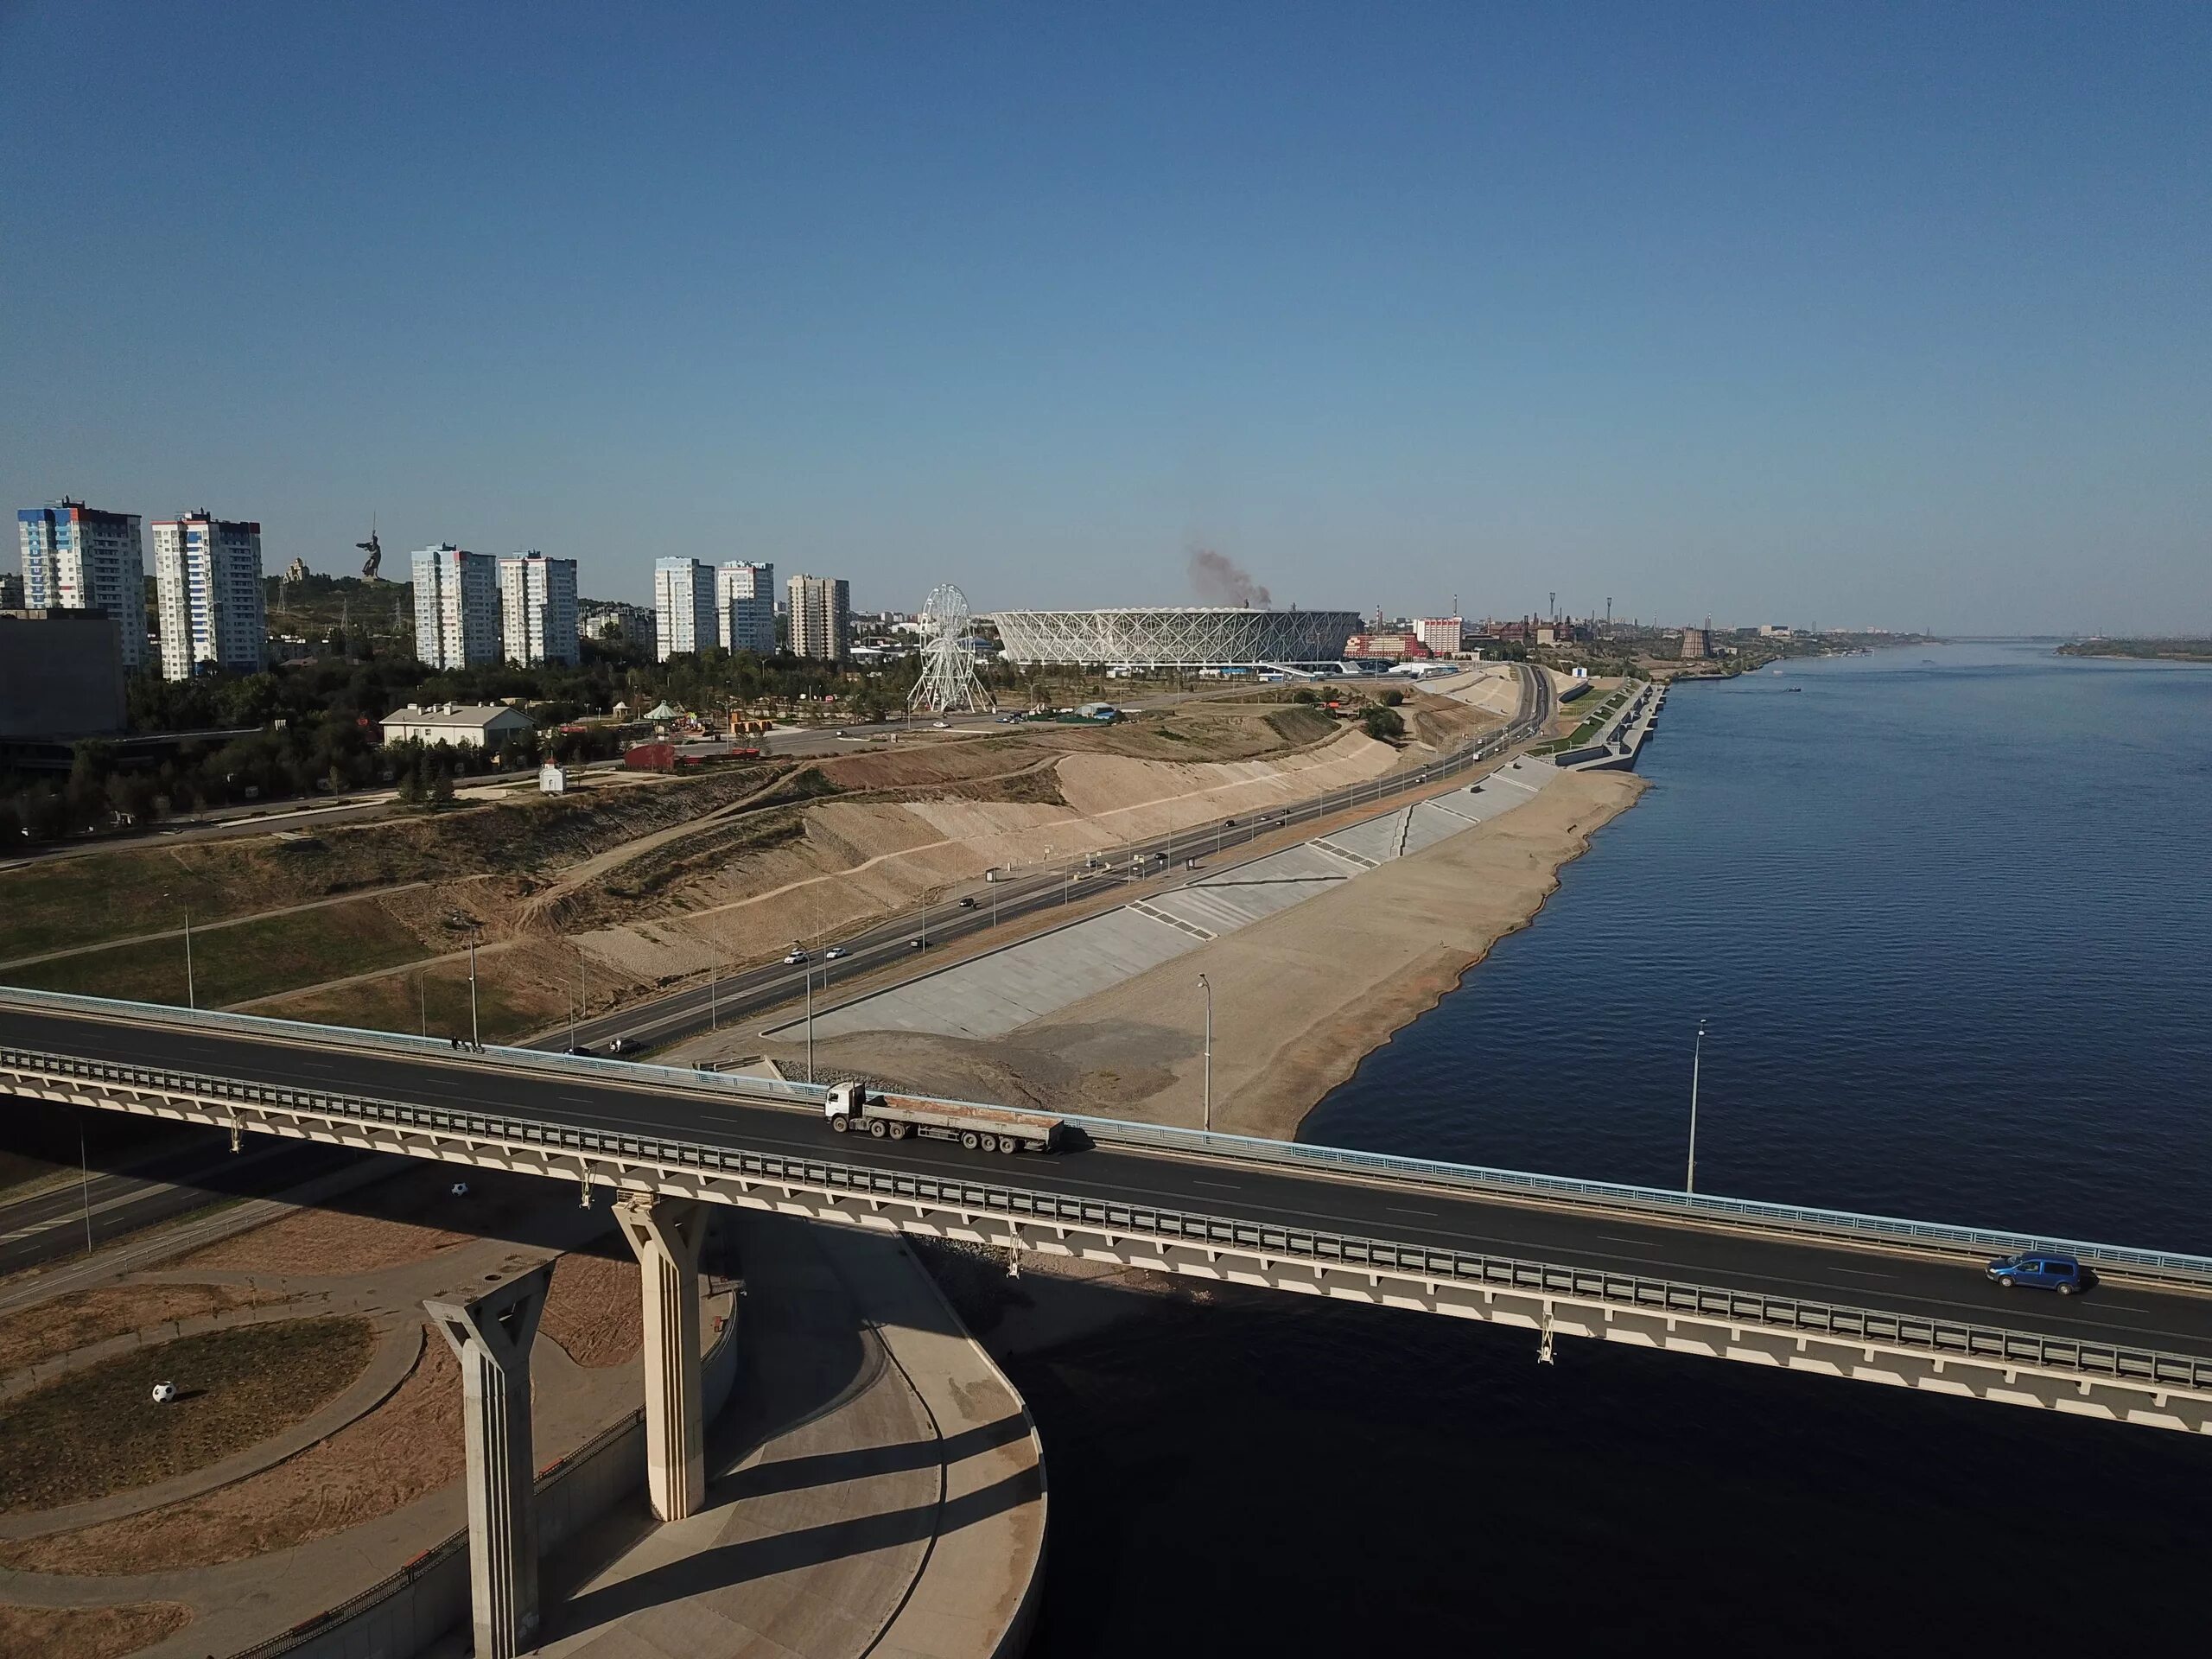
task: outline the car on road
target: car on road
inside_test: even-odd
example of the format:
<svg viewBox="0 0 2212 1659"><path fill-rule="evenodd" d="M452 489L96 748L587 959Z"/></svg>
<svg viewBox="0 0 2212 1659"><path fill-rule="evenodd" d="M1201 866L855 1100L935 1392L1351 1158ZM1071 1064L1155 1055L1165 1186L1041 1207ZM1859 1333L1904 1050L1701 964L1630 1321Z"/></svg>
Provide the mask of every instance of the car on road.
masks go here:
<svg viewBox="0 0 2212 1659"><path fill-rule="evenodd" d="M2086 1288L2094 1276L2082 1268L2077 1258L2069 1254L2047 1251L2030 1251L1990 1262L1986 1269L1989 1277L2005 1288L2021 1286L2053 1290L2063 1295L2077 1294Z"/></svg>
<svg viewBox="0 0 2212 1659"><path fill-rule="evenodd" d="M587 1045L576 1045L569 1047L567 1052L571 1056L592 1058L594 1052Z"/></svg>
<svg viewBox="0 0 2212 1659"><path fill-rule="evenodd" d="M785 965L800 965L807 963L810 960L808 953L803 949L795 947L782 958Z"/></svg>
<svg viewBox="0 0 2212 1659"><path fill-rule="evenodd" d="M933 722L933 729L950 729L950 721L943 720L939 720Z"/></svg>
<svg viewBox="0 0 2212 1659"><path fill-rule="evenodd" d="M972 897L963 897L958 901L958 907L963 910L971 910L976 907L976 900Z"/></svg>
<svg viewBox="0 0 2212 1659"><path fill-rule="evenodd" d="M926 941L918 936L908 939L908 949L919 950L926 948Z"/></svg>
<svg viewBox="0 0 2212 1659"><path fill-rule="evenodd" d="M844 958L848 953L842 946L830 947L824 954L824 961L834 961Z"/></svg>
<svg viewBox="0 0 2212 1659"><path fill-rule="evenodd" d="M610 1040L607 1049L610 1055L619 1055L630 1051L637 1046L632 1040L623 1037L617 1037Z"/></svg>

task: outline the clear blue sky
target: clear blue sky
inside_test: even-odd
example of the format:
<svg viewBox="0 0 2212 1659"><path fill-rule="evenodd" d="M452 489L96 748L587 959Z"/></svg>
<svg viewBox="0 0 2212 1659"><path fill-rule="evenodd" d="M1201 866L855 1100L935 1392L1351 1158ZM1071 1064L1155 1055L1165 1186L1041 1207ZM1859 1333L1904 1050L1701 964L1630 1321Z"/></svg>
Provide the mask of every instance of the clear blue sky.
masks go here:
<svg viewBox="0 0 2212 1659"><path fill-rule="evenodd" d="M389 553L435 541L577 556L588 594L645 598L655 556L749 556L852 578L856 603L912 607L935 581L958 580L977 607L1188 601L1187 553L1211 545L1298 603L1517 614L1545 601L1649 616L1993 630L2212 627L2212 5L853 5L0 4L7 113L0 148L0 478L16 507L69 493L149 518L191 505L262 520L269 562L347 570L374 511Z"/></svg>

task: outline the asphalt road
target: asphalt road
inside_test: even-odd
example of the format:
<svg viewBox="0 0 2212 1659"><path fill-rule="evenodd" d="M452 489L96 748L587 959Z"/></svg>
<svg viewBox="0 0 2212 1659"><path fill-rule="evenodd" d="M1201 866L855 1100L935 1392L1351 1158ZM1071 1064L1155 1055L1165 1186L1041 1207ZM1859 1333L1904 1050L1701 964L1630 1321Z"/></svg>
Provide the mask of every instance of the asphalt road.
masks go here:
<svg viewBox="0 0 2212 1659"><path fill-rule="evenodd" d="M102 1173L0 1205L0 1276L86 1252L87 1211L94 1246L232 1197L257 1196L299 1184L355 1155L335 1147L257 1138L232 1154L220 1135L209 1130L194 1143L136 1165L128 1172Z"/></svg>
<svg viewBox="0 0 2212 1659"><path fill-rule="evenodd" d="M1102 869L1086 870L1074 865L1013 874L997 882L974 884L972 909L963 909L957 897L860 931L836 943L845 955L832 962L817 947L807 964L770 963L608 1012L539 1039L531 1046L557 1052L577 1045L603 1054L618 1037L632 1055L804 1000L810 977L816 996L826 1000L839 984L860 974L905 961L924 972L930 950L1065 904L1076 894L1090 898L1103 884L1121 887L1133 898L1163 889L1186 876L1183 859L1211 859L1293 823L1317 820L1363 802L1380 804L1469 765L1479 755L1522 741L1540 731L1555 707L1549 677L1522 667L1522 701L1509 732L1423 767L1332 791L1285 809L1190 828L1169 836L1133 843Z"/></svg>
<svg viewBox="0 0 2212 1659"><path fill-rule="evenodd" d="M495 1056L415 1057L346 1051L162 1026L135 1026L0 1006L0 1041L45 1052L461 1109L483 1109L582 1128L627 1132L735 1148L831 1158L849 1165L921 1170L1265 1223L1304 1226L1404 1243L1492 1252L1527 1260L1811 1299L1887 1312L1967 1320L2071 1339L2128 1344L2212 1359L2212 1297L2105 1284L2082 1299L1996 1287L1975 1263L1633 1220L1620 1216L1295 1169L1260 1168L1211 1158L1108 1148L1013 1160L933 1141L889 1142L834 1136L811 1109L682 1092L660 1077L618 1083L501 1065Z"/></svg>

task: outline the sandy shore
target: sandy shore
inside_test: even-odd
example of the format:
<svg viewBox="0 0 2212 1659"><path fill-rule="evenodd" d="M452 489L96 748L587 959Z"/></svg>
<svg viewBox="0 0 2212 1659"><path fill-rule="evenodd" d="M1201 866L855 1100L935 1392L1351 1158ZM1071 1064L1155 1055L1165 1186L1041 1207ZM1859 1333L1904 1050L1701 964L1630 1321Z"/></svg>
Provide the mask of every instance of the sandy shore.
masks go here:
<svg viewBox="0 0 2212 1659"><path fill-rule="evenodd" d="M1213 1126L1238 1134L1289 1139L1307 1112L1371 1051L1440 999L1499 938L1528 925L1596 830L1631 804L1645 785L1630 772L1567 773L1528 804L1484 825L1394 862L989 1042L899 1033L865 1033L817 1045L817 1067L932 1094L1048 1106L1079 1113L1196 1126L1200 1117L1204 1067L1204 1003L1197 976L1205 974L1214 990Z"/></svg>

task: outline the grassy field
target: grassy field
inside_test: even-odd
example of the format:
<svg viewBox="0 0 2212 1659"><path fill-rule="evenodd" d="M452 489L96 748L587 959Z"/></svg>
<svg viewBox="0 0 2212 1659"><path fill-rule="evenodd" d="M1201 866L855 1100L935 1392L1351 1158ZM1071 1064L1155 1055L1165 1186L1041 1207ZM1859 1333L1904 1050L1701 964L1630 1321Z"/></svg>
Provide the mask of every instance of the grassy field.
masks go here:
<svg viewBox="0 0 2212 1659"><path fill-rule="evenodd" d="M365 1319L327 1318L233 1327L136 1351L0 1404L0 1513L41 1510L137 1488L200 1469L246 1448L311 1414L358 1378L374 1352L375 1332ZM155 1406L150 1389L162 1380L175 1382L183 1397L168 1406Z"/></svg>
<svg viewBox="0 0 2212 1659"><path fill-rule="evenodd" d="M429 954L416 936L370 899L353 903L194 933L193 979L199 1007L215 1007L346 976L402 965ZM177 938L92 951L6 970L7 982L38 988L182 1006L188 1001L183 941Z"/></svg>
<svg viewBox="0 0 2212 1659"><path fill-rule="evenodd" d="M0 1654L40 1656L41 1659L124 1659L179 1631L191 1622L192 1610L182 1603L156 1602L117 1606L52 1608L0 1605Z"/></svg>
<svg viewBox="0 0 2212 1659"><path fill-rule="evenodd" d="M416 974L394 975L327 992L305 994L256 1011L274 1017L362 1029L428 1034L441 1039L467 1036L471 1029L468 980L465 963L443 963ZM504 952L484 955L480 963L478 1014L483 1041L494 1043L524 1036L549 1023L541 996L524 1001L512 979L513 968ZM603 995L596 1004L598 1013L606 1011Z"/></svg>

